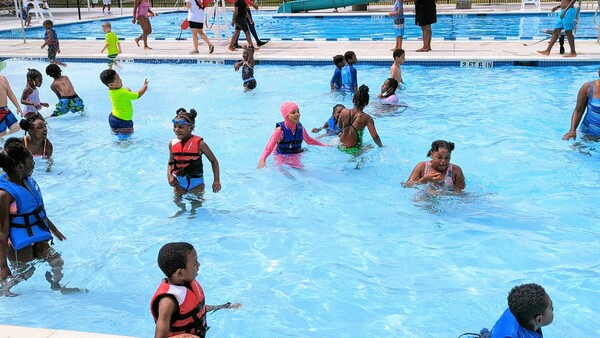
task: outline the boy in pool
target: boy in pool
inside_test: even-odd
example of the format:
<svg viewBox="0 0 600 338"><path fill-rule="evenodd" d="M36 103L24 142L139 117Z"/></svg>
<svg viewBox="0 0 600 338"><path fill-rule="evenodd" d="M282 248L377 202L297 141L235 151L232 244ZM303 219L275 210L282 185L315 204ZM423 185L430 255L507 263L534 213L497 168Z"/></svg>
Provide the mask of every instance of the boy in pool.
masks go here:
<svg viewBox="0 0 600 338"><path fill-rule="evenodd" d="M570 53L562 55L565 57L573 57L577 56L574 39L573 31L575 27L575 20L577 13L577 11L574 6L575 0L561 0L560 5L553 7L551 11L554 12L560 8L559 14L558 14L554 30L551 38L546 49L537 52L548 57L550 54L551 50L559 36L561 31L564 29L570 48Z"/></svg>
<svg viewBox="0 0 600 338"><path fill-rule="evenodd" d="M197 258L197 252L190 243L182 242L166 243L160 250L157 261L160 268L166 276L162 281L152 298L150 308L156 325L154 338L166 338L170 336L185 337L204 337L208 328L206 317L207 313L223 309L237 309L241 307L242 303L226 303L222 305L205 305L205 296L202 288L196 279L200 265Z"/></svg>
<svg viewBox="0 0 600 338"><path fill-rule="evenodd" d="M46 20L43 22L43 26L46 31L44 37L45 41L40 48L48 47L48 59L50 63L54 63L60 65L64 67L67 66L66 64L61 62L56 59L56 53L60 54L60 49L58 37L55 29L53 29L53 22L50 20Z"/></svg>
<svg viewBox="0 0 600 338"><path fill-rule="evenodd" d="M357 60L356 54L352 51L348 51L344 54L344 58L347 64L342 68L341 72L342 86L342 91L355 93L354 92L358 89L357 72L353 65L356 64Z"/></svg>
<svg viewBox="0 0 600 338"><path fill-rule="evenodd" d="M332 116L326 121L322 127L318 128L313 128L310 132L317 133L324 129L326 130L326 134L320 136L333 135L337 135L342 131L338 126L339 117L343 109L345 109L345 106L341 104L336 104L333 108Z"/></svg>
<svg viewBox="0 0 600 338"><path fill-rule="evenodd" d="M19 127L17 119L7 106L8 101L7 98L11 101L16 108L18 113L21 115L23 115L21 108L17 99L12 90L8 81L4 76L0 75L0 137L4 136L8 132L13 133L19 130ZM4 63L0 63L0 70L6 64Z"/></svg>
<svg viewBox="0 0 600 338"><path fill-rule="evenodd" d="M243 60L238 62L233 65L236 72L242 67L242 73L243 85L246 90L251 90L257 87L257 83L254 77L254 47L245 45L243 47Z"/></svg>
<svg viewBox="0 0 600 338"><path fill-rule="evenodd" d="M127 139L134 133L134 125L132 120L133 114L133 108L132 101L142 97L147 90L149 81L145 78L142 88L136 92L132 92L128 87L123 88L122 80L116 71L109 69L105 69L100 75L100 79L109 89L109 94L112 106L112 111L109 115L109 124L113 133L121 140Z"/></svg>
<svg viewBox="0 0 600 338"><path fill-rule="evenodd" d="M116 61L117 56L122 53L121 46L117 36L111 29L111 25L110 22L105 22L102 26L102 30L106 33L105 40L106 42L100 53L103 53L106 49L107 51L108 65L108 69L112 69L114 65L120 67Z"/></svg>
<svg viewBox="0 0 600 338"><path fill-rule="evenodd" d="M524 284L513 287L508 296L508 307L496 323L490 333L486 333L481 337L490 338L518 337L531 338L542 338L543 336L541 328L552 323L554 317L553 312L553 305L552 301L542 286L532 283L528 284Z"/></svg>
<svg viewBox="0 0 600 338"><path fill-rule="evenodd" d="M342 69L345 65L344 56L342 55L335 55L333 58L333 62L336 68L332 77L330 81L330 89L331 91L340 90L342 87L342 77L341 73Z"/></svg>
<svg viewBox="0 0 600 338"><path fill-rule="evenodd" d="M51 64L46 67L46 74L54 79L50 87L60 101L56 105L55 110L51 116L55 117L58 116L63 115L69 112L78 113L84 111L84 104L80 97L76 93L70 80L66 75L62 75L62 71L58 65L54 64Z"/></svg>
<svg viewBox="0 0 600 338"><path fill-rule="evenodd" d="M395 49L393 52L393 59L394 59L393 63L390 68L390 77L395 79L398 83L399 85L403 85L404 84L402 79L401 70L401 65L404 63L405 59L405 52L403 49L399 48L400 49Z"/></svg>

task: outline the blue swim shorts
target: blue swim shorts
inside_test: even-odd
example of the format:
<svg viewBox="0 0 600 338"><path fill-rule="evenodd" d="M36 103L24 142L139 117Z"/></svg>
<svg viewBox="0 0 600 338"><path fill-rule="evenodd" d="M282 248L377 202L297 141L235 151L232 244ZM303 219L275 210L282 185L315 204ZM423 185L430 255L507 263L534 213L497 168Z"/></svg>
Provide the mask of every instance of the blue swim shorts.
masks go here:
<svg viewBox="0 0 600 338"><path fill-rule="evenodd" d="M174 177L176 178L180 187L187 191L190 191L204 183L204 178L202 177L198 177L194 178L194 177L188 179L188 177L184 176L175 175Z"/></svg>
<svg viewBox="0 0 600 338"><path fill-rule="evenodd" d="M112 113L109 116L109 124L113 133L119 137L119 139L123 139L122 135L127 137L134 133L134 125L132 120L128 121L115 117Z"/></svg>
<svg viewBox="0 0 600 338"><path fill-rule="evenodd" d="M403 18L401 19L395 19L394 22L394 28L395 36L398 37L403 37L405 28L404 23L405 19Z"/></svg>
<svg viewBox="0 0 600 338"><path fill-rule="evenodd" d="M108 56L107 54L108 62L108 66L110 66L114 65L116 59L118 55L119 54L109 54Z"/></svg>
<svg viewBox="0 0 600 338"><path fill-rule="evenodd" d="M0 132L4 132L10 128L13 124L17 123L17 119L7 106L3 106L5 107L0 107Z"/></svg>
<svg viewBox="0 0 600 338"><path fill-rule="evenodd" d="M62 97L56 105L55 110L51 116L55 117L63 115L69 112L77 113L84 110L84 104L79 96L75 95L75 96L66 97Z"/></svg>
<svg viewBox="0 0 600 338"><path fill-rule="evenodd" d="M561 19L561 16L565 9L561 9L558 14L555 26L556 27L553 28L558 29L560 28L565 30L566 31L570 31L574 29L575 27L575 19L577 11L575 8L572 7L567 9L565 15L563 19Z"/></svg>

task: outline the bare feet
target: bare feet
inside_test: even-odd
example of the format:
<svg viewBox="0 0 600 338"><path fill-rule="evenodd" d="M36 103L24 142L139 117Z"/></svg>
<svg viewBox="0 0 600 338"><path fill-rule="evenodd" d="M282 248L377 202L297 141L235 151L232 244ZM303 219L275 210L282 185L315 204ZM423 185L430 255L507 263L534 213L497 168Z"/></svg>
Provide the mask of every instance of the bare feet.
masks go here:
<svg viewBox="0 0 600 338"><path fill-rule="evenodd" d="M431 48L423 48L425 47L421 48L415 51L418 52L428 52L432 50Z"/></svg>
<svg viewBox="0 0 600 338"><path fill-rule="evenodd" d="M577 55L578 54L574 52L570 52L572 53L564 54L563 57L576 57Z"/></svg>
<svg viewBox="0 0 600 338"><path fill-rule="evenodd" d="M152 50L154 48L148 47L150 46L145 46L144 49Z"/></svg>
<svg viewBox="0 0 600 338"><path fill-rule="evenodd" d="M231 51L237 51L237 49L231 46L230 46L227 48Z"/></svg>
<svg viewBox="0 0 600 338"><path fill-rule="evenodd" d="M544 50L542 51L537 51L538 53L543 55L548 56L550 55L550 51Z"/></svg>
<svg viewBox="0 0 600 338"><path fill-rule="evenodd" d="M139 41L140 39L139 38L135 38L134 40L137 46L140 47Z"/></svg>
<svg viewBox="0 0 600 338"><path fill-rule="evenodd" d="M396 51L394 50L398 49L400 48L395 48L397 47L390 49L390 51Z"/></svg>
<svg viewBox="0 0 600 338"><path fill-rule="evenodd" d="M191 54L199 54L199 51L198 50L194 50L189 53Z"/></svg>

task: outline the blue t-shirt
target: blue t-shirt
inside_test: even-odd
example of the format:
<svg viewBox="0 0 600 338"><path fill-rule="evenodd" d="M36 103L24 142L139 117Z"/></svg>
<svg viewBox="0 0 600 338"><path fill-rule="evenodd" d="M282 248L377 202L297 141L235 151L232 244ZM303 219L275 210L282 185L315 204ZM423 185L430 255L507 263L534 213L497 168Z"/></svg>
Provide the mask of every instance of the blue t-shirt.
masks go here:
<svg viewBox="0 0 600 338"><path fill-rule="evenodd" d="M401 12L397 15L393 16L393 18L395 21L400 19L404 19L405 18L404 16L403 5L402 1L398 0L397 0L394 5L394 9L393 12L397 12L399 11ZM403 21L402 23L404 23Z"/></svg>
<svg viewBox="0 0 600 338"><path fill-rule="evenodd" d="M341 89L342 85L342 76L341 69L337 67L336 67L332 78L331 79L330 83L333 83L335 89L337 90Z"/></svg>
<svg viewBox="0 0 600 338"><path fill-rule="evenodd" d="M351 65L348 65L348 64L343 67L341 71L342 85L342 89L348 91L353 91L358 88L357 73L356 69Z"/></svg>
<svg viewBox="0 0 600 338"><path fill-rule="evenodd" d="M498 320L492 329L492 338L543 338L543 336L541 328L536 331L532 331L522 327L512 313L511 313L510 309L506 309L506 310Z"/></svg>

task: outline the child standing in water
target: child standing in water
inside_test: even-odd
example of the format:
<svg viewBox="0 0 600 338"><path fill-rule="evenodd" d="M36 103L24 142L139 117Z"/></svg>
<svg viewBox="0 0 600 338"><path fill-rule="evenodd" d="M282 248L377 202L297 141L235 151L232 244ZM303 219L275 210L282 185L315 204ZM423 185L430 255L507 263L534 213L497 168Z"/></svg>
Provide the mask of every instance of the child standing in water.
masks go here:
<svg viewBox="0 0 600 338"><path fill-rule="evenodd" d="M133 114L133 108L132 101L138 99L147 91L149 81L145 78L142 88L136 92L132 92L128 87L123 88L122 80L116 71L110 69L106 69L100 75L100 79L109 89L109 94L112 105L112 111L109 115L109 124L113 133L121 140L126 140L134 133L134 125L132 120Z"/></svg>
<svg viewBox="0 0 600 338"><path fill-rule="evenodd" d="M455 147L454 143L442 140L437 140L432 143L431 147L426 156L431 157L431 161L420 162L416 165L408 179L403 185L406 187L411 187L415 184L427 184L435 190L445 190L457 192L461 192L465 187L465 179L461 168L457 165L450 163L451 153Z"/></svg>
<svg viewBox="0 0 600 338"><path fill-rule="evenodd" d="M340 90L342 87L342 72L341 74L342 69L345 65L344 56L342 55L337 55L333 57L333 62L336 68L332 77L330 81L330 89L331 91Z"/></svg>
<svg viewBox="0 0 600 338"><path fill-rule="evenodd" d="M186 193L192 193L198 197L201 201L192 201L192 208L191 213L193 214L203 198L205 187L203 171L202 154L210 161L213 174L212 192L217 193L221 190L219 163L212 151L202 138L192 134L195 127L195 119L198 113L192 108L189 113L183 108L179 108L176 113L176 117L172 120L173 124L173 130L176 136L169 144L169 160L167 169L168 184L174 187L175 203L185 211L185 205L182 205L181 200L182 196Z"/></svg>
<svg viewBox="0 0 600 338"><path fill-rule="evenodd" d="M8 81L4 76L0 75L0 137L4 136L8 132L14 133L19 130L17 119L8 107L8 98L11 101L17 110L18 113L22 116L23 114L18 101L12 90ZM6 63L0 63L0 68L1 70Z"/></svg>
<svg viewBox="0 0 600 338"><path fill-rule="evenodd" d="M120 67L116 61L117 56L122 53L121 46L117 36L111 29L111 25L110 22L105 22L102 26L102 30L106 33L105 40L106 42L100 53L103 53L106 49L107 51L108 65L108 69L113 69L113 65Z"/></svg>
<svg viewBox="0 0 600 338"><path fill-rule="evenodd" d="M342 89L344 91L353 93L358 89L357 72L353 65L356 64L357 60L356 54L352 51L348 51L344 54L344 58L347 64L341 69Z"/></svg>
<svg viewBox="0 0 600 338"><path fill-rule="evenodd" d="M48 130L46 123L38 114L29 119L22 119L19 123L20 127L25 133L23 140L25 147L31 152L32 156L47 160L47 164L46 171L50 172L53 162L52 158L53 150L53 144L47 137Z"/></svg>
<svg viewBox="0 0 600 338"><path fill-rule="evenodd" d="M398 83L400 85L404 85L402 78L401 71L401 65L404 63L405 59L405 52L404 50L400 48L393 51L393 57L394 61L391 67L390 68L390 77L395 79Z"/></svg>
<svg viewBox="0 0 600 338"><path fill-rule="evenodd" d="M209 328L207 324L207 314L221 309L239 309L243 304L230 302L220 305L206 305L204 291L196 279L200 266L196 250L189 242L166 243L160 250L158 256L158 265L166 277L161 282L151 301L151 312L156 325L154 338L179 337L183 338L190 337L205 337L206 332Z"/></svg>
<svg viewBox="0 0 600 338"><path fill-rule="evenodd" d="M29 69L26 76L27 84L23 91L21 98L21 102L24 106L23 113L23 118L31 118L36 115L42 116L38 111L43 107L49 107L49 103L41 102L38 89L42 84L43 79L41 74L38 70L34 69Z"/></svg>
<svg viewBox="0 0 600 338"><path fill-rule="evenodd" d="M326 146L305 132L300 120L300 112L298 106L292 102L284 102L281 106L280 111L285 121L277 123L274 131L259 161L258 168L264 168L266 165L266 159L275 149L277 154L297 154L303 151L301 146L303 141L311 145Z"/></svg>
<svg viewBox="0 0 600 338"><path fill-rule="evenodd" d="M342 131L338 126L339 117L343 109L345 109L345 106L341 104L336 104L333 108L332 116L326 121L322 127L318 128L314 128L311 130L313 133L317 133L324 129L326 130L326 134L322 136L329 135L337 135Z"/></svg>
<svg viewBox="0 0 600 338"><path fill-rule="evenodd" d="M254 57L253 59L254 48L251 46L246 46L246 44L243 48L243 60L238 62L234 64L235 71L238 71L241 66L242 68L242 73L243 85L246 90L251 90L257 87L257 83L254 77Z"/></svg>
<svg viewBox="0 0 600 338"><path fill-rule="evenodd" d="M66 76L62 75L62 71L58 65L54 64L49 64L46 69L46 74L54 79L50 87L60 101L56 105L55 110L51 116L55 117L58 116L63 115L69 112L78 113L84 111L84 104L80 97L76 93L70 79Z"/></svg>

